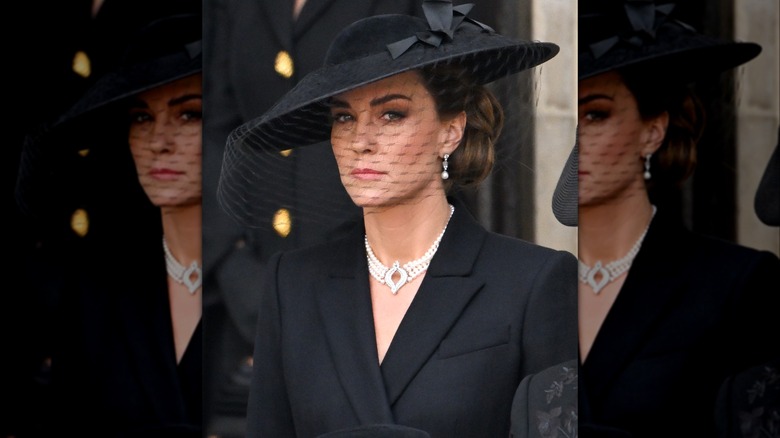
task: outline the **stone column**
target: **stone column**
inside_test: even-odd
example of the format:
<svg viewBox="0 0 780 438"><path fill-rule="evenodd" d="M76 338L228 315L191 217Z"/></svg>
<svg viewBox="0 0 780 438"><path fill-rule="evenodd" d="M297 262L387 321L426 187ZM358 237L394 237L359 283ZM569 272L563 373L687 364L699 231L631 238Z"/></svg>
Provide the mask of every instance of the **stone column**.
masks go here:
<svg viewBox="0 0 780 438"><path fill-rule="evenodd" d="M773 0L734 0L734 36L737 40L752 41L762 45L762 52L758 57L741 67L736 75L737 127L737 243L756 248L765 249L780 255L780 229L763 224L757 217L754 207L755 194L770 156L777 145L780 122L780 48L780 2Z"/></svg>

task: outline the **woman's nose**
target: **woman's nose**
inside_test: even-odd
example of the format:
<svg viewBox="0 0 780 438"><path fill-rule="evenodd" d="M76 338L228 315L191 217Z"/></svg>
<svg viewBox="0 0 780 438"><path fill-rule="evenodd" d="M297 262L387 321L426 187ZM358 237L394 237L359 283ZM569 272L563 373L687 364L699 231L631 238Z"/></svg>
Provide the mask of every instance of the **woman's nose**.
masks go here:
<svg viewBox="0 0 780 438"><path fill-rule="evenodd" d="M362 153L371 153L376 151L380 132L377 124L371 121L358 121L350 141L350 146L355 152Z"/></svg>
<svg viewBox="0 0 780 438"><path fill-rule="evenodd" d="M175 148L175 140L178 127L166 119L159 118L157 123L155 123L151 132L150 147L153 151L160 153L173 151Z"/></svg>

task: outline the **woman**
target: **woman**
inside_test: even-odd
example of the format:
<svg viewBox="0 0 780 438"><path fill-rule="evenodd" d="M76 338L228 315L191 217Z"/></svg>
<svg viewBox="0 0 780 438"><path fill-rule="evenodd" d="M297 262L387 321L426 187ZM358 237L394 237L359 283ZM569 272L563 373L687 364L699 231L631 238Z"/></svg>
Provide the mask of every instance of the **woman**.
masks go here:
<svg viewBox="0 0 780 438"><path fill-rule="evenodd" d="M269 263L268 281L262 288L248 414L248 436L287 436L310 437L361 426L391 424L415 428L434 437L469 436L509 436L512 396L523 377L576 356L574 261L572 255L485 231L462 205L445 194L450 185L479 182L489 173L493 158L492 148L502 124L501 107L483 84L542 63L558 52L554 44L519 42L507 39L467 17L470 6L453 6L447 2L423 2L427 21L404 15L382 15L361 20L344 29L331 45L324 67L309 75L264 116L235 130L228 141L219 193L225 208L239 218L251 221L256 213L247 201L262 195L261 168L282 150L330 140L343 184L354 203L363 209L363 221L329 243L275 255Z"/></svg>
<svg viewBox="0 0 780 438"><path fill-rule="evenodd" d="M109 185L111 193L89 218L82 241L70 248L70 259L61 261L69 267L61 284L58 328L52 360L53 415L51 433L71 432L89 436L201 436L201 270L200 266L201 170L201 91L200 16L186 14L159 19L142 28L133 39L120 68L102 77L73 108L28 147L18 188L19 199L30 213L44 213L49 204L44 196L69 177L67 169L57 169L58 156L73 144L83 148L85 135L99 142L86 153L96 166L92 188L99 194ZM137 198L139 183L145 198Z"/></svg>
<svg viewBox="0 0 780 438"><path fill-rule="evenodd" d="M628 2L581 10L579 70L579 260L580 421L581 431L634 437L683 436L715 436L715 399L720 385L729 375L780 355L770 313L778 309L777 278L780 266L777 256L689 232L652 194L652 189L682 183L693 170L704 117L702 107L686 85L693 80L732 68L757 56L761 48L755 44L723 41L701 35L668 16L668 7Z"/></svg>

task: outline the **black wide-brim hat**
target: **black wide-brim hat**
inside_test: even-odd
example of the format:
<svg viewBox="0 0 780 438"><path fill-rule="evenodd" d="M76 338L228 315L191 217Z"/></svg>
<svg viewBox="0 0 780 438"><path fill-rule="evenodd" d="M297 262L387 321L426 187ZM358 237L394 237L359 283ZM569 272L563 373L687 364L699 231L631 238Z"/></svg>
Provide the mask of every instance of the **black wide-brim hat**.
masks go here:
<svg viewBox="0 0 780 438"><path fill-rule="evenodd" d="M579 40L578 76L580 80L610 71L633 68L652 73L657 80L669 80L686 83L705 75L720 73L740 65L758 56L762 46L751 42L742 42L713 37L698 32L689 25L673 18L674 4L667 1L641 0L595 0L581 3L578 26Z"/></svg>
<svg viewBox="0 0 780 438"><path fill-rule="evenodd" d="M113 103L149 90L201 72L202 68L202 23L201 14L189 14L174 15L157 19L142 27L131 40L118 67L97 80L73 106L53 123L53 127L60 124L93 112Z"/></svg>
<svg viewBox="0 0 780 438"><path fill-rule="evenodd" d="M114 160L126 146L128 121L122 104L128 98L149 90L201 72L202 68L201 32L202 26L201 14L181 13L155 19L139 29L130 40L117 67L99 78L70 109L26 137L21 159L15 194L19 206L26 214L42 217L56 211L69 195L66 191L70 180L77 179L66 163L71 164L75 151L100 146L105 152L99 155L114 165ZM118 151L108 153L109 148Z"/></svg>
<svg viewBox="0 0 780 438"><path fill-rule="evenodd" d="M473 5L467 4L454 6L450 1L424 0L422 7L425 18L397 14L379 15L358 20L341 31L331 44L322 67L310 73L263 115L240 126L231 133L227 141L218 191L220 201L225 209L242 222L251 223L243 212L251 199L265 199L260 191L269 183L262 178L262 168L266 158L281 151L330 141L331 123L328 101L331 97L407 71L439 65L459 65L475 84L487 84L505 76L538 66L555 56L559 50L558 45L548 42L520 41L498 34L492 28L467 17Z"/></svg>

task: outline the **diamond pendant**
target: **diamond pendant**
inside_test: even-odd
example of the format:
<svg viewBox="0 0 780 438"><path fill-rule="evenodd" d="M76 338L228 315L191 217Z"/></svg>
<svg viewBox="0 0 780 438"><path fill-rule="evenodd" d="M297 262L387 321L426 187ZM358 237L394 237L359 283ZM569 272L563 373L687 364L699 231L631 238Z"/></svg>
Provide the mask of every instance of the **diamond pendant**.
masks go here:
<svg viewBox="0 0 780 438"><path fill-rule="evenodd" d="M408 277L408 273L402 268L400 266L399 262L395 261L390 269L386 273L384 279L386 285L390 288L392 293L395 295L400 288L407 282ZM398 282L393 282L393 277L396 272L398 273L400 277Z"/></svg>
<svg viewBox="0 0 780 438"><path fill-rule="evenodd" d="M609 273L602 265L600 261L597 261L595 265L589 271L587 277L587 282L593 289L595 294L598 294L603 287L605 287L609 281ZM599 281L595 280L596 275L599 275L600 273L601 277Z"/></svg>
<svg viewBox="0 0 780 438"><path fill-rule="evenodd" d="M190 294L194 295L197 290L202 284L202 273L200 268L195 261L185 270L182 276L182 282L188 289ZM195 279L193 282L192 277L194 273Z"/></svg>

